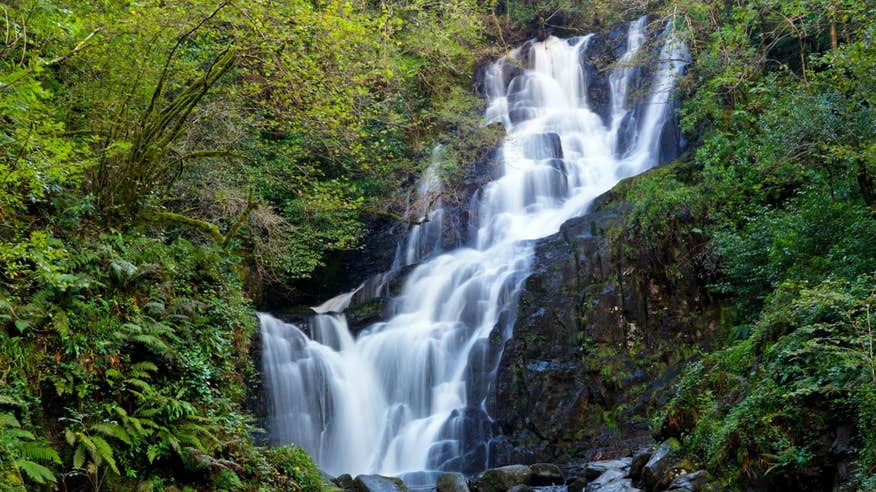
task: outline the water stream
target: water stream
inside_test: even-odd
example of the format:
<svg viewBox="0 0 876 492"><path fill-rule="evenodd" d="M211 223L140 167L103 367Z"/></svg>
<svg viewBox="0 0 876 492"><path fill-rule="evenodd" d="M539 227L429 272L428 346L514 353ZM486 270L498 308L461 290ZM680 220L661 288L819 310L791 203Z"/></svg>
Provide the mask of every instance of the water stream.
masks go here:
<svg viewBox="0 0 876 492"><path fill-rule="evenodd" d="M488 467L491 422L486 403L494 382L504 340L512 336L517 294L533 260L533 240L557 232L564 221L583 214L593 199L611 188L620 179L659 164L662 129L671 118L670 95L689 55L668 31L652 35L657 47L650 52L659 55L646 78L631 65L648 46L644 17L628 25L625 51L607 78L611 99L608 123L591 109L584 58L593 35L561 40L553 37L518 48L488 67L485 82L488 100L484 121L502 123L508 132L498 153L503 175L485 186L475 207L478 224L466 247L441 251L441 203L433 205L429 222L413 227L397 255L397 264L416 265L404 279L400 294L391 301L392 316L352 337L343 313L354 293L345 293L319 306L306 329L260 313L265 384L271 396L269 430L273 442L293 442L309 451L322 469L332 474L378 473L396 475L438 470L471 471ZM417 192L423 197L433 195L442 187L434 168L441 163L438 148ZM645 80L648 92L631 105L632 84Z"/></svg>

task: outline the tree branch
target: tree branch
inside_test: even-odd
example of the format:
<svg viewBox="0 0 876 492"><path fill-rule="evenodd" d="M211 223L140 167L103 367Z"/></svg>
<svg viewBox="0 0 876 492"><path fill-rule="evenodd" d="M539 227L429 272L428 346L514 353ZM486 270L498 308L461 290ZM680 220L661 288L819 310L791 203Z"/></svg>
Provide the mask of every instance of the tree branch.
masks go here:
<svg viewBox="0 0 876 492"><path fill-rule="evenodd" d="M97 33L103 29L101 26L95 29L76 45L72 51L64 55L59 56L47 62L45 66L51 66L61 62L65 60L74 55L82 49L83 49L86 43Z"/></svg>

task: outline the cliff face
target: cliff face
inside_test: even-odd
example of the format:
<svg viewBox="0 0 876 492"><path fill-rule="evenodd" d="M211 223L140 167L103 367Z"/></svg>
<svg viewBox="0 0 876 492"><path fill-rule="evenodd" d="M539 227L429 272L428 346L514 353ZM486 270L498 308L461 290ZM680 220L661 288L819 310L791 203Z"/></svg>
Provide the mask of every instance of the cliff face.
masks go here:
<svg viewBox="0 0 876 492"><path fill-rule="evenodd" d="M513 338L507 342L498 372L493 410L501 437L493 441L493 454L497 465L519 461L562 461L617 455L650 442L649 419L652 410L666 400L673 379L696 348L707 344L717 328L718 309L706 296L698 274L675 257L685 254L669 237L659 244L642 245L623 225L631 206L622 200L622 190L631 178L594 202L590 213L564 223L559 233L537 241L534 268L521 293Z"/></svg>

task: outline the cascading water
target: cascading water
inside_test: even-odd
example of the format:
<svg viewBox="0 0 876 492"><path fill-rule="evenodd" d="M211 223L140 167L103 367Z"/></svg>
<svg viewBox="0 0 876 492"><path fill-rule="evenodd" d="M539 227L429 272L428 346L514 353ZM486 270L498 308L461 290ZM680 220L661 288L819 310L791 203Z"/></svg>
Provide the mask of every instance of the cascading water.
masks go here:
<svg viewBox="0 0 876 492"><path fill-rule="evenodd" d="M563 40L552 37L516 50L489 67L485 80L489 101L485 120L504 124L508 133L498 153L504 174L484 188L477 206L478 227L468 246L441 253L441 209L430 212L431 221L413 228L396 262L418 265L405 277L400 296L392 300L390 319L371 325L353 339L342 313L354 293L344 294L321 305L309 324L310 338L300 328L261 313L265 382L271 397L270 436L276 442L293 442L309 451L323 470L334 474L376 472L393 475L429 470L477 471L489 465L488 446L492 428L486 405L504 342L511 336L518 289L527 275L533 255L533 240L556 232L564 221L583 213L592 200L623 178L659 163L661 133L670 116L670 93L689 55L667 28L660 39L662 46L644 103L629 109L632 68L629 64L646 45L645 18L630 23L625 51L609 76L611 114L607 122L590 109L587 70L581 60L593 36ZM440 158L440 148L419 187L421 197L439 190L435 169Z"/></svg>

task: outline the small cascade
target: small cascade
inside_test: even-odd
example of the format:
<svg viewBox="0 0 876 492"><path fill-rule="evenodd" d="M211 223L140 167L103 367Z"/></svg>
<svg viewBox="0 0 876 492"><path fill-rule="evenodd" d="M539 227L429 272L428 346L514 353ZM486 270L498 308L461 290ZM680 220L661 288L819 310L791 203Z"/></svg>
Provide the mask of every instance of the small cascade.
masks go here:
<svg viewBox="0 0 876 492"><path fill-rule="evenodd" d="M430 162L418 184L416 202L423 211L426 221L412 227L405 242L403 265L414 265L424 258L442 249L442 235L444 212L440 199L443 185L439 176L439 170L441 163L441 152L443 147L439 144L433 150Z"/></svg>
<svg viewBox="0 0 876 492"><path fill-rule="evenodd" d="M660 163L662 142L671 116L671 94L689 54L668 28L650 40L644 16L628 25L625 49L603 84L610 89L610 102L594 101L587 80L595 80L586 55L595 35L527 43L488 67L485 84L488 100L484 122L501 122L508 133L497 153L503 174L483 188L476 203L477 226L469 245L446 251L442 247L443 210L440 202L441 184L437 178L442 154L438 146L418 188L417 203L426 204L419 212L428 215L429 221L413 227L397 252L395 268L409 265L388 319L368 326L353 338L343 315L357 291L343 294L313 309L317 314L302 328L261 313L265 384L271 397L270 437L276 443L293 442L307 449L327 473L406 475L411 482L428 483L432 471L476 472L490 466L489 444L494 432L488 403L505 340L512 336L518 292L531 267L534 240L557 232L564 221L583 214L594 198L610 189L620 179ZM644 70L631 64L641 59L649 40L659 44L659 59ZM648 86L647 94L631 105L631 86ZM599 103L611 112L604 119L593 110ZM380 279L361 289L383 290Z"/></svg>

